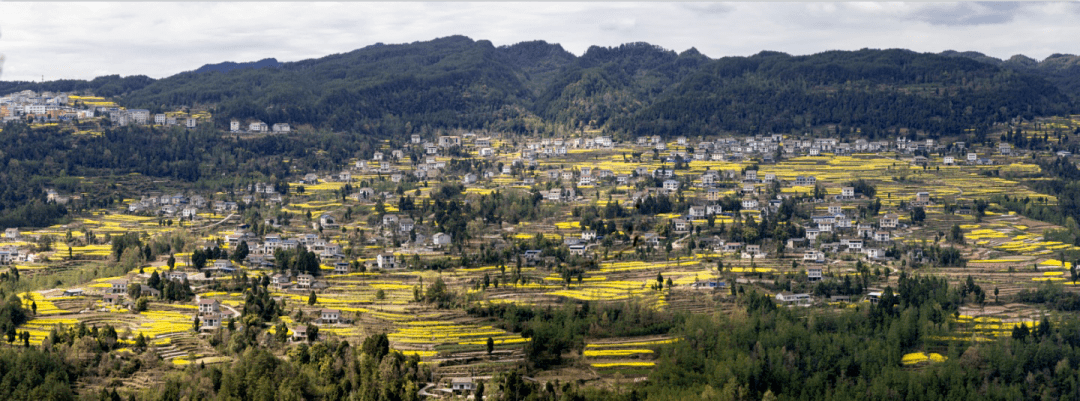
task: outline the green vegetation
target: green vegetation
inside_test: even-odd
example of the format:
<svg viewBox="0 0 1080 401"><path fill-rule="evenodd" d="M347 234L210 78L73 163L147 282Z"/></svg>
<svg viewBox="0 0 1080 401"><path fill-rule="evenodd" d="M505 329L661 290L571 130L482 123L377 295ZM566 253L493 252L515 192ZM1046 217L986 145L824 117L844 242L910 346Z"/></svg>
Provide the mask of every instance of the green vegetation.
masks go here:
<svg viewBox="0 0 1080 401"><path fill-rule="evenodd" d="M0 131L0 228L6 229L0 279L0 393L13 399L213 399L418 400L425 386L440 394L452 379L468 378L488 400L1080 399L1080 286L1080 171L1067 151L1080 151L1072 93L1037 67L1021 69L974 57L873 49L795 57L773 52L711 60L692 49L679 54L643 43L591 48L580 58L544 41L500 47L460 36L402 45L374 45L353 52L269 67L220 65L159 80L108 77L89 82L2 83L0 89L87 90L154 113L197 108L214 122L191 129L155 125L114 127L103 117L66 124L10 123ZM292 123L291 133L229 132L231 119Z"/></svg>

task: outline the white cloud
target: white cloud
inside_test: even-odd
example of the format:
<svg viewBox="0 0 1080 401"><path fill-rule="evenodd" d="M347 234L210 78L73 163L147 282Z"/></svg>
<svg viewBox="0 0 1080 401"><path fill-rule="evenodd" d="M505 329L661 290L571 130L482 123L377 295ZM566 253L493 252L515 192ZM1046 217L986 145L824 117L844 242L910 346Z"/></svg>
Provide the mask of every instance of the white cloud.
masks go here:
<svg viewBox="0 0 1080 401"><path fill-rule="evenodd" d="M250 3L0 3L0 53L7 55L2 80L89 78L105 74L165 76L224 61L252 61L269 57L293 61L349 51L376 43L404 43L460 34L502 46L535 39L559 44L579 56L591 45L612 46L641 40L680 52L693 46L710 57L753 54L766 49L804 55L832 49L907 48L918 51L971 50L1002 58L1021 53L1039 59L1054 53L1077 53L1073 39L1080 36L1080 28L1075 23L1080 7L1074 3L713 3Z"/></svg>

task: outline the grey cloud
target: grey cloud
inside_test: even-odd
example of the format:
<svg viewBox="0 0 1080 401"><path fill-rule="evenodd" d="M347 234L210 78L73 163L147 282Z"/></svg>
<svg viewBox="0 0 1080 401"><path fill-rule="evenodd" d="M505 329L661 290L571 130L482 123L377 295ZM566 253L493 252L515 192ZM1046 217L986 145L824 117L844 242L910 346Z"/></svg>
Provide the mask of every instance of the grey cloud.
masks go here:
<svg viewBox="0 0 1080 401"><path fill-rule="evenodd" d="M725 14L734 10L734 6L730 4L724 3L693 2L691 3L680 3L680 6L697 13L712 14Z"/></svg>
<svg viewBox="0 0 1080 401"><path fill-rule="evenodd" d="M934 25L951 26L966 26L1004 24L1010 22L1026 8L1038 4L1036 3L1002 2L982 2L978 3L959 3L927 5L912 15L913 19Z"/></svg>
<svg viewBox="0 0 1080 401"><path fill-rule="evenodd" d="M601 30L610 31L627 31L631 30L635 28L637 24L637 20L632 18L618 18L620 19L605 21L600 23L599 26Z"/></svg>

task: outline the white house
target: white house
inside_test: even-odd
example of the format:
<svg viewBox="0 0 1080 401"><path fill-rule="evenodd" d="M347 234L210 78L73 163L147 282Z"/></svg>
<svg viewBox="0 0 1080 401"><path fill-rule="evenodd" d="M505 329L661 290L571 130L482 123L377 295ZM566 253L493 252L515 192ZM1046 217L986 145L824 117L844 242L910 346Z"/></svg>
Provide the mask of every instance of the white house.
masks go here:
<svg viewBox="0 0 1080 401"><path fill-rule="evenodd" d="M777 300L785 304L808 305L813 301L809 294L803 293L793 293L781 292L776 295Z"/></svg>
<svg viewBox="0 0 1080 401"><path fill-rule="evenodd" d="M471 392L475 390L475 385L472 378L451 378L451 390L455 392Z"/></svg>
<svg viewBox="0 0 1080 401"><path fill-rule="evenodd" d="M377 266L381 269L395 269L397 266L395 262L395 257L392 253L385 254L377 254Z"/></svg>
<svg viewBox="0 0 1080 401"><path fill-rule="evenodd" d="M200 299L198 305L198 309L200 314L220 313L220 301L212 299Z"/></svg>
<svg viewBox="0 0 1080 401"><path fill-rule="evenodd" d="M841 197L844 199L851 199L855 197L854 188L852 187L843 187L841 191Z"/></svg>
<svg viewBox="0 0 1080 401"><path fill-rule="evenodd" d="M202 317L200 331L204 331L215 330L220 328L223 320L222 314L218 313L209 313Z"/></svg>
<svg viewBox="0 0 1080 401"><path fill-rule="evenodd" d="M340 311L337 309L322 309L320 316L320 322L324 324L335 324L339 322L340 316Z"/></svg>
<svg viewBox="0 0 1080 401"><path fill-rule="evenodd" d="M804 262L808 262L823 263L825 260L825 256L823 252L816 250L808 250L804 252L803 258Z"/></svg>
<svg viewBox="0 0 1080 401"><path fill-rule="evenodd" d="M896 228L898 224L898 216L895 214L886 214L880 220L879 224L881 228Z"/></svg>
<svg viewBox="0 0 1080 401"><path fill-rule="evenodd" d="M815 176L797 176L795 184L797 186L812 186L816 185L817 180Z"/></svg>
<svg viewBox="0 0 1080 401"><path fill-rule="evenodd" d="M760 245L746 245L744 250L740 256L744 259L763 259L767 256L762 250Z"/></svg>
<svg viewBox="0 0 1080 401"><path fill-rule="evenodd" d="M691 218L700 219L706 217L706 208L702 206L691 206L689 209L689 214Z"/></svg>
<svg viewBox="0 0 1080 401"><path fill-rule="evenodd" d="M397 224L399 220L399 216L392 214L387 214L383 216L383 222L382 222L384 226L388 226Z"/></svg>
<svg viewBox="0 0 1080 401"><path fill-rule="evenodd" d="M451 241L451 237L449 234L440 232L436 234L432 237L433 243L436 247L441 247L445 246L450 245Z"/></svg>
<svg viewBox="0 0 1080 401"><path fill-rule="evenodd" d="M751 181L755 182L758 180L757 175L757 171L755 170L746 170L744 174L744 181Z"/></svg>
<svg viewBox="0 0 1080 401"><path fill-rule="evenodd" d="M127 294L128 280L116 280L111 282L110 281L110 285L109 294Z"/></svg>
<svg viewBox="0 0 1080 401"><path fill-rule="evenodd" d="M403 233L408 233L414 229L415 223L412 219L408 218L399 219L399 231Z"/></svg>
<svg viewBox="0 0 1080 401"><path fill-rule="evenodd" d="M304 273L306 274L301 274L297 276L297 286L303 288L307 288L311 287L314 283L314 276Z"/></svg>
<svg viewBox="0 0 1080 401"><path fill-rule="evenodd" d="M335 219L332 215L324 214L319 216L319 225L325 228L330 229L337 228L338 226Z"/></svg>
<svg viewBox="0 0 1080 401"><path fill-rule="evenodd" d="M266 123L260 121L256 121L249 124L249 131L254 132L266 132L268 131L268 127Z"/></svg>
<svg viewBox="0 0 1080 401"><path fill-rule="evenodd" d="M688 221L684 219L672 219L672 227L674 231L679 232L684 232L689 231L690 225Z"/></svg>

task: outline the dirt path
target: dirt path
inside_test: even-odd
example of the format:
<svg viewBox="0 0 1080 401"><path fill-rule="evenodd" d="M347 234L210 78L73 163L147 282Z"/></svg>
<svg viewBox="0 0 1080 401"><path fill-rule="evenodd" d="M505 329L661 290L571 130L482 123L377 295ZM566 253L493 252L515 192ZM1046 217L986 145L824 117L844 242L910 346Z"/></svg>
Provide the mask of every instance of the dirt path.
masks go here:
<svg viewBox="0 0 1080 401"><path fill-rule="evenodd" d="M221 220L215 223L198 227L189 227L190 229L195 230L207 229L213 227L220 225L227 221L236 215L235 213L232 213L227 216Z"/></svg>

